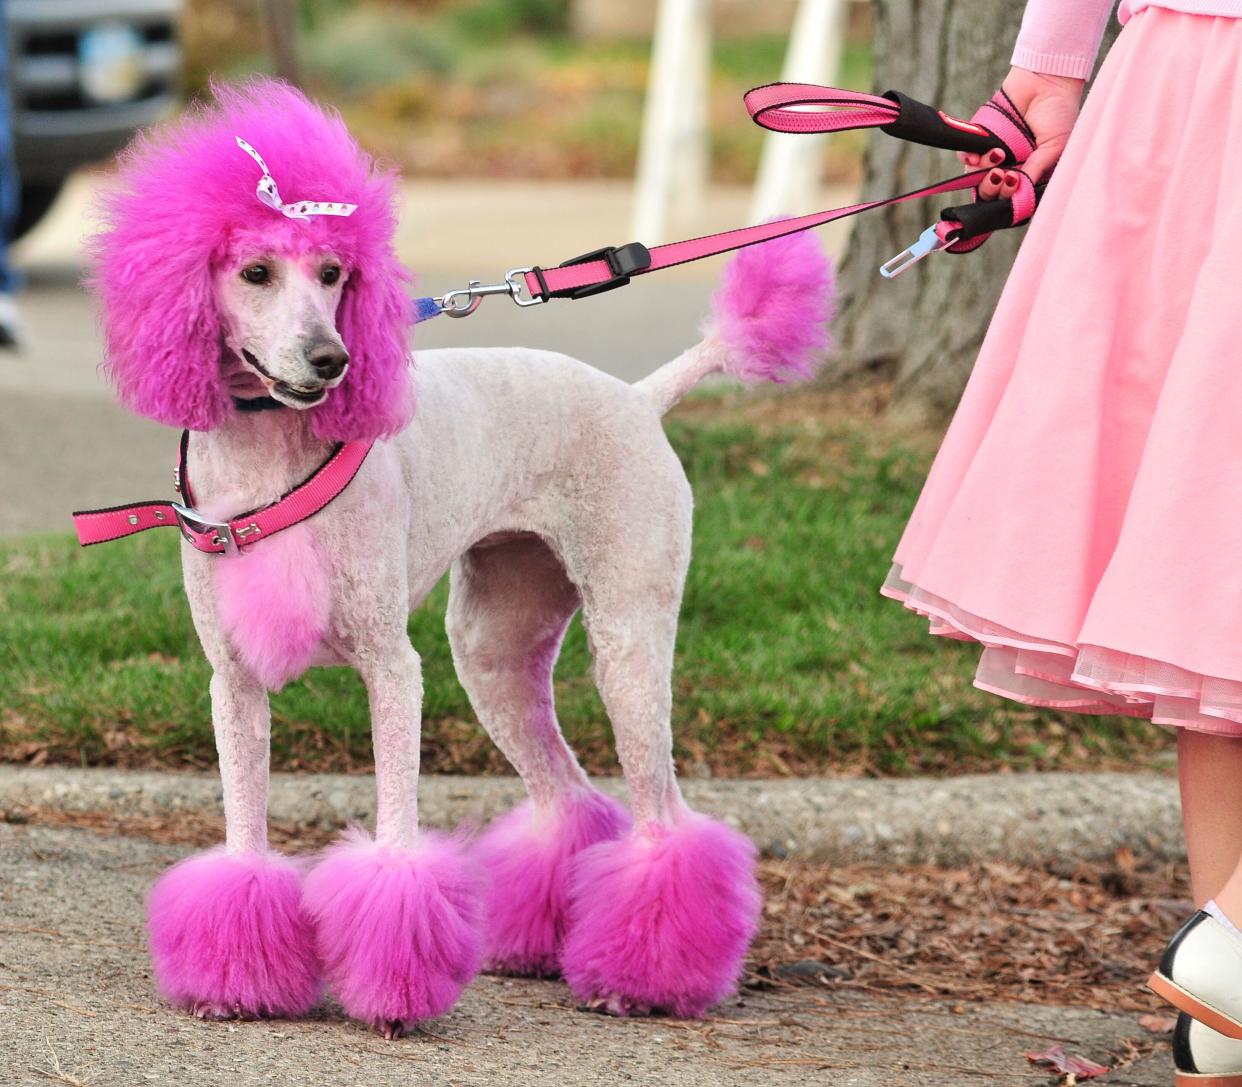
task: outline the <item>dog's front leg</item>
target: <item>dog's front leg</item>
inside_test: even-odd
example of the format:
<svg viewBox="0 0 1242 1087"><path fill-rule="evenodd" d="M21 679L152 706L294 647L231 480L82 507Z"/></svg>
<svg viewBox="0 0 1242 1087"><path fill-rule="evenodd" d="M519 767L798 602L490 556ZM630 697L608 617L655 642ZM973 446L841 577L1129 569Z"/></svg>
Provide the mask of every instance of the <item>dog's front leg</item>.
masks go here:
<svg viewBox="0 0 1242 1087"><path fill-rule="evenodd" d="M397 1037L415 1023L447 1012L479 969L486 904L486 876L453 839L418 830L417 797L422 690L421 663L402 631L399 643L379 653L360 655L358 666L369 691L378 792L376 839L354 830L332 848L306 880L306 901L329 982L348 1013L389 1037Z"/></svg>
<svg viewBox="0 0 1242 1087"><path fill-rule="evenodd" d="M253 1018L261 1016L297 1016L306 1013L319 996L320 982L311 926L302 906L299 874L292 864L267 848L267 815L270 717L267 689L241 668L231 664L217 669L211 682L212 714L222 780L226 827L226 846L185 859L163 875L152 890L149 902L151 947L157 984L171 1001L205 1018Z"/></svg>

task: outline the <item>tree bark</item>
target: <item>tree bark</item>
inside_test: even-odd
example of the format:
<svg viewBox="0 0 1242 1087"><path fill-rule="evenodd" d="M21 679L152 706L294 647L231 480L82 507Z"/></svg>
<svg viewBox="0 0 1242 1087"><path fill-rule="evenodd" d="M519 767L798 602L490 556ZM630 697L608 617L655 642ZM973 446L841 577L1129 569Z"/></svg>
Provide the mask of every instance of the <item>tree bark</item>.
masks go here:
<svg viewBox="0 0 1242 1087"><path fill-rule="evenodd" d="M865 215L856 221L841 268L842 307L835 328L838 352L827 368L825 380L836 384L868 376L895 383L889 412L907 423L944 423L960 397L1024 231L997 232L981 249L966 255L936 254L891 282L879 278L878 266L913 242L945 206L970 201L969 192L939 198L913 201ZM966 119L995 91L1005 75L1025 4L1023 0L876 0L876 90L896 89ZM874 199L922 187L962 169L953 153L902 142L874 131L869 141L864 166L864 199Z"/></svg>
<svg viewBox="0 0 1242 1087"><path fill-rule="evenodd" d="M300 86L302 73L298 55L294 5L293 0L264 0L263 9L269 46L272 54L276 76L296 86Z"/></svg>

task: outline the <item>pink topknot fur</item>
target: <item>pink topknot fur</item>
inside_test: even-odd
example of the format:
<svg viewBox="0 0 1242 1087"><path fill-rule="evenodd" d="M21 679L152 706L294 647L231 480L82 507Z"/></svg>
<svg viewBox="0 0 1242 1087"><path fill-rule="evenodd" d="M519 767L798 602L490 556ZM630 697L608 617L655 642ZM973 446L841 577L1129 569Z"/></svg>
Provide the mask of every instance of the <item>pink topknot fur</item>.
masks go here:
<svg viewBox="0 0 1242 1087"><path fill-rule="evenodd" d="M747 382L768 381L782 383L813 378L832 347L829 325L835 308L836 281L833 267L813 231L801 231L740 249L724 269L721 286L712 298L714 330L729 348L726 371Z"/></svg>
<svg viewBox="0 0 1242 1087"><path fill-rule="evenodd" d="M234 408L220 375L221 328L213 297L212 265L238 235L259 236L277 251L295 253L331 247L350 272L337 315L337 327L352 359L348 377L312 414L313 431L324 440L359 440L391 435L407 424L414 408L406 336L412 313L405 288L412 278L394 255L396 175L375 165L351 138L342 120L287 85L264 77L233 85L213 84L214 102L194 104L172 123L138 136L121 156L117 185L102 197L103 231L94 239L91 283L101 301L106 344L105 371L130 409L166 424L204 431L218 426ZM234 141L238 135L254 146L265 159L285 201L317 199L357 203L353 216L292 220L261 204L254 193L262 171Z"/></svg>

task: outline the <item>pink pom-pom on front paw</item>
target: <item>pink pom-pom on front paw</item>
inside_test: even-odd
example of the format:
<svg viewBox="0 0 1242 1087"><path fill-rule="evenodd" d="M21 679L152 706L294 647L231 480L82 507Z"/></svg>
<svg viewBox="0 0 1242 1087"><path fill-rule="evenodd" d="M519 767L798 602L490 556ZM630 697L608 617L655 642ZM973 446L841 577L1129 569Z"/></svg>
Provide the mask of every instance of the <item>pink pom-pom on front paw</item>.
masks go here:
<svg viewBox="0 0 1242 1087"><path fill-rule="evenodd" d="M187 858L162 874L148 897L148 927L155 979L166 999L205 1018L295 1017L305 1014L319 998L320 978L310 923L302 910L300 879L294 864L275 854L230 854L221 849Z"/></svg>
<svg viewBox="0 0 1242 1087"><path fill-rule="evenodd" d="M554 977L560 973L559 957L568 922L568 881L573 858L588 846L616 839L630 828L630 817L624 806L600 792L584 790L562 798L550 806L537 808L529 800L491 823L472 850L491 877L492 889L485 954L485 967L493 972L530 977Z"/></svg>
<svg viewBox="0 0 1242 1087"><path fill-rule="evenodd" d="M562 955L563 974L578 1001L618 1014L665 1012L681 1017L699 1017L735 989L746 952L757 929L762 899L754 873L755 847L743 834L705 816L689 813L675 826L648 824L622 839L593 846L578 856L570 883L570 929Z"/></svg>
<svg viewBox="0 0 1242 1087"><path fill-rule="evenodd" d="M727 350L725 370L747 383L762 381L781 383L811 379L831 349L829 325L834 312L836 287L833 267L813 232L803 231L740 249L723 270L721 286L712 298L712 329Z"/></svg>
<svg viewBox="0 0 1242 1087"><path fill-rule="evenodd" d="M487 892L487 874L450 838L424 832L410 849L377 843L362 831L351 831L329 849L304 882L304 905L314 924L316 943L328 982L348 1014L393 1038L414 1024L449 1011L480 967Z"/></svg>

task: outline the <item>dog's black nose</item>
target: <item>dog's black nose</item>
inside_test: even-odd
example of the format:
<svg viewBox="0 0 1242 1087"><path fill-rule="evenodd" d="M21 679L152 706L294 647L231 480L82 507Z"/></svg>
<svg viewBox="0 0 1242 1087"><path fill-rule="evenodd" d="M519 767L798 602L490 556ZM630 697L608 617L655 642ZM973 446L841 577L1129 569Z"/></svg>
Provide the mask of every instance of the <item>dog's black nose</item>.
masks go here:
<svg viewBox="0 0 1242 1087"><path fill-rule="evenodd" d="M331 343L321 343L313 346L307 350L306 356L307 360L321 378L330 380L340 375L344 370L349 361L348 352L341 346Z"/></svg>

